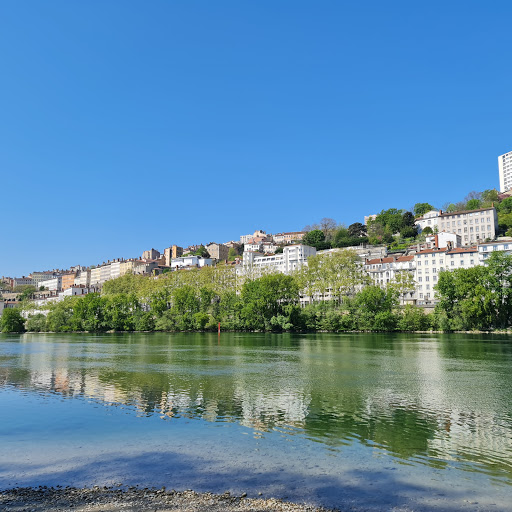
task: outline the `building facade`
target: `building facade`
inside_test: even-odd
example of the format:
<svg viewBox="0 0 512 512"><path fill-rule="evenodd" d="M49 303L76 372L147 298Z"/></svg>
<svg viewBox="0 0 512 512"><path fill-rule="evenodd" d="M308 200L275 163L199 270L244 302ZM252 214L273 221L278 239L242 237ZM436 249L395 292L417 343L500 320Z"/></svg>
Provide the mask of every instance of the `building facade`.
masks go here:
<svg viewBox="0 0 512 512"><path fill-rule="evenodd" d="M292 245L284 248L283 253L266 256L256 252L244 252L244 257L242 265L238 270L238 273L247 274L253 270L257 275L259 272L264 273L265 270L278 272L286 274L299 269L307 264L307 259L311 256L316 255L316 249L305 245Z"/></svg>
<svg viewBox="0 0 512 512"><path fill-rule="evenodd" d="M497 213L495 207L489 207L475 210L454 212L453 213L441 212L437 219L439 232L444 232L455 233L461 236L462 245L466 246L472 244L494 239L496 235L496 231L498 224Z"/></svg>
<svg viewBox="0 0 512 512"><path fill-rule="evenodd" d="M512 151L501 155L498 157L499 173L500 192L505 192L512 188Z"/></svg>
<svg viewBox="0 0 512 512"><path fill-rule="evenodd" d="M441 213L437 210L432 210L415 220L415 225L418 226L418 232L421 233L426 227L430 227L433 231L438 225L438 218Z"/></svg>
<svg viewBox="0 0 512 512"><path fill-rule="evenodd" d="M211 258L219 261L228 259L229 248L223 244L213 243L206 247L207 250Z"/></svg>

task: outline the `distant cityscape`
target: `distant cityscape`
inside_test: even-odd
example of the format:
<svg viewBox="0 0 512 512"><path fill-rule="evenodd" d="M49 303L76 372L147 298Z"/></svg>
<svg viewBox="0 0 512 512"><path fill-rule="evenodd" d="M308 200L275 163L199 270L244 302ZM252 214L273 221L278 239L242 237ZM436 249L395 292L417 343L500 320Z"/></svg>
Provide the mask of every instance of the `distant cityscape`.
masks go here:
<svg viewBox="0 0 512 512"><path fill-rule="evenodd" d="M414 219L417 233L425 233L421 240L399 250L390 250L386 244L370 244L366 241L348 247L323 249L306 245L308 230L270 234L261 229L224 243L213 242L206 245L191 245L185 248L172 244L161 252L153 248L146 250L137 258L118 258L87 267L77 265L69 268L33 272L27 276L15 277L2 276L0 294L0 315L4 309L19 306L25 288L32 287L30 297L39 306L69 297L101 291L105 282L129 274L151 276L156 279L167 272L186 271L220 264L229 265L237 275L261 275L266 272L292 273L305 266L311 256L342 251L350 249L356 252L363 267L376 285L385 286L403 272L410 274L415 289L405 293L402 302L430 307L435 303L435 288L440 271L483 265L493 251L512 252L512 237L498 237L498 216L494 202L491 206L467 210L449 212L433 209ZM512 151L498 157L501 200L512 197ZM377 213L364 216L364 227L375 221ZM328 300L330 295L325 293L324 300Z"/></svg>

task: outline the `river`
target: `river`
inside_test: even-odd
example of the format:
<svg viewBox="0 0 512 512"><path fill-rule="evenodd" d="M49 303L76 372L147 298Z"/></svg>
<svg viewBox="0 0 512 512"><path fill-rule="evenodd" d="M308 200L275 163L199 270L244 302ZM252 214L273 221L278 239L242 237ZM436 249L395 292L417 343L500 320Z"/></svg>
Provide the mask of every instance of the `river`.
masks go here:
<svg viewBox="0 0 512 512"><path fill-rule="evenodd" d="M512 343L508 336L474 335L340 334L287 335L229 333L215 334L152 334L44 334L0 335L0 488L45 485L139 485L218 492L246 492L251 496L276 497L318 505L369 510L512 510Z"/></svg>

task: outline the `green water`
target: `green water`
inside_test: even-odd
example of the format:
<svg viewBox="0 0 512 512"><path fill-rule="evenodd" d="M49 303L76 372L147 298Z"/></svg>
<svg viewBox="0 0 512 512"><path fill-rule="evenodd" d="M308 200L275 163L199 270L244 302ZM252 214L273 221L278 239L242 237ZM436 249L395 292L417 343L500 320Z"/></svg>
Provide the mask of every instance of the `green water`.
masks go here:
<svg viewBox="0 0 512 512"><path fill-rule="evenodd" d="M105 452L122 437L123 445L137 445L142 438L150 446L158 445L158 440L171 438L174 452L192 459L208 452L217 462L224 457L218 446L229 452L222 464L247 466L260 457L252 488L262 487L266 466L286 472L297 471L297 464L304 466L300 475L319 478L318 469L345 479L363 468L376 474L390 468L417 482L428 481L431 488L446 479L465 483L469 493L481 485L491 486L481 499L499 494L507 501L512 483L512 342L507 337L468 335L305 335L209 334L44 335L0 336L0 410L4 411L0 429L0 440L10 446L12 459L29 443L41 444L41 452L27 458L24 467L9 467L9 453L4 451L4 473L0 472L0 487L49 482L48 472L34 472L33 467L50 457L51 447L61 442L70 460L84 455L99 461L98 446ZM338 494L331 489L325 500L315 487L315 501L331 505L349 493L340 481ZM85 475L75 472L71 483L87 482ZM404 492L413 503L419 504L413 492ZM211 490L222 489L222 482L215 480ZM209 489L206 476L199 486ZM126 468L131 483L137 478ZM117 440L112 438L112 430L119 433ZM163 468L156 463L155 474ZM116 453L124 450L119 443Z"/></svg>

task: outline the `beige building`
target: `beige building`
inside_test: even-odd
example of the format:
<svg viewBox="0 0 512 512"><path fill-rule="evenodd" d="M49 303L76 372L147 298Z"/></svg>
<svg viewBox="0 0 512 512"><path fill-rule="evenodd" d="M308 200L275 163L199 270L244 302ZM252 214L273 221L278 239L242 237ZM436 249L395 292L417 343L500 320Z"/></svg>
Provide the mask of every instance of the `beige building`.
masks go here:
<svg viewBox="0 0 512 512"><path fill-rule="evenodd" d="M164 263L167 267L171 265L171 260L174 259L179 258L183 256L183 248L179 246L175 245L172 245L164 250Z"/></svg>
<svg viewBox="0 0 512 512"><path fill-rule="evenodd" d="M129 260L123 261L120 262L120 276L131 273L133 273L134 262L133 258Z"/></svg>
<svg viewBox="0 0 512 512"><path fill-rule="evenodd" d="M161 253L153 248L149 250L143 252L142 257L143 260L152 260L159 259L161 255L159 254Z"/></svg>
<svg viewBox="0 0 512 512"><path fill-rule="evenodd" d="M218 260L228 260L229 248L223 244L213 243L206 247L207 250L210 256L210 258Z"/></svg>
<svg viewBox="0 0 512 512"><path fill-rule="evenodd" d="M496 235L496 231L498 224L497 213L495 207L490 207L474 210L449 213L441 211L437 219L438 230L441 232L455 233L461 236L462 244L466 246L472 244L494 239Z"/></svg>
<svg viewBox="0 0 512 512"><path fill-rule="evenodd" d="M278 233L272 236L274 242L278 244L282 244L282 243L286 244L302 240L302 239L306 234L308 232L286 232L282 233Z"/></svg>
<svg viewBox="0 0 512 512"><path fill-rule="evenodd" d="M62 275L62 290L66 290L70 288L74 285L74 282L76 275L75 271L71 273L67 273Z"/></svg>

